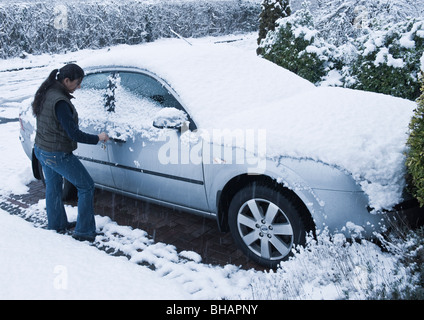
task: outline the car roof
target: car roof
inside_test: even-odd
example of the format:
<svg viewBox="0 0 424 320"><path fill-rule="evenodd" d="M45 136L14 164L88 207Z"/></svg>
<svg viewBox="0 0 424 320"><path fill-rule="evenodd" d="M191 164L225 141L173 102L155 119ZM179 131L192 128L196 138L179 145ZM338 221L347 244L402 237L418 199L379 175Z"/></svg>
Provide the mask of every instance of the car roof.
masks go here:
<svg viewBox="0 0 424 320"><path fill-rule="evenodd" d="M212 119L216 120L218 114L222 114L222 121L227 120L222 125L234 124L232 118L250 110L263 110L269 104L315 88L313 84L289 71L253 54L226 44L198 44L191 46L181 40L167 39L151 43L133 46L124 45L115 47L106 52L102 51L84 60L80 64L84 69L96 67L127 67L147 70L167 82L179 96L183 105L201 127L212 127L218 124L209 122Z"/></svg>

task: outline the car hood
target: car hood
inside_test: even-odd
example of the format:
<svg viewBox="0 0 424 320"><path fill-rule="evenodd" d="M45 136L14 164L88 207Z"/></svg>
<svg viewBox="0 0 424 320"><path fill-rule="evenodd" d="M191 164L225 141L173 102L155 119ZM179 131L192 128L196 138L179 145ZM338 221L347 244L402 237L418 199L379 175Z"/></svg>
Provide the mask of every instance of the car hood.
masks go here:
<svg viewBox="0 0 424 320"><path fill-rule="evenodd" d="M227 44L200 44L191 46L181 40L161 40L154 43L134 46L118 46L78 62L83 68L97 66L127 66L149 70L165 80L176 92L199 128L210 131L217 130L232 132L239 130L262 131L261 138L266 140L266 157L288 156L298 158L307 158L335 165L349 171L368 195L372 206L378 209L391 207L400 201L404 185L405 142L408 136L408 125L416 106L414 102L381 94L341 88L317 87L291 72L257 56L254 52L244 51ZM256 139L255 145L261 142Z"/></svg>

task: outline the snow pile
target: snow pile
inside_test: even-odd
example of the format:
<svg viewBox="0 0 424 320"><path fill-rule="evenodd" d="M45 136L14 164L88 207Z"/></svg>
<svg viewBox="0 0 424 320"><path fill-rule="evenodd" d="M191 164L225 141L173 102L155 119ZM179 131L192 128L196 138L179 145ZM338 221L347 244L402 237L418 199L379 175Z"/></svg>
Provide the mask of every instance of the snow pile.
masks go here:
<svg viewBox="0 0 424 320"><path fill-rule="evenodd" d="M125 45L112 48L106 53L102 52L80 62L82 66L118 65L133 66L152 71L168 82L179 95L186 109L200 130L227 130L231 132L236 129L266 130L267 157L289 156L296 158L310 158L341 167L351 173L368 195L372 206L376 209L389 208L400 202L403 188L405 142L408 135L408 125L415 107L415 102L379 94L341 88L317 88L310 83L290 72L256 56L252 52L240 50L228 45L201 44L192 46L177 40L162 40L155 43L130 47Z"/></svg>

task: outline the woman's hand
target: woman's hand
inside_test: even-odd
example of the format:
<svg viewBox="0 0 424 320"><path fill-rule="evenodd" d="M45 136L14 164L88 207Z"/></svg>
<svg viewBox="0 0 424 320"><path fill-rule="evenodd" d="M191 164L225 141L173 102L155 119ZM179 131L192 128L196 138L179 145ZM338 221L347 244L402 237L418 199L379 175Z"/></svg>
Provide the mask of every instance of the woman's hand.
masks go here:
<svg viewBox="0 0 424 320"><path fill-rule="evenodd" d="M104 132L103 132L99 134L98 133L99 141L101 141L105 142L109 140L109 136Z"/></svg>

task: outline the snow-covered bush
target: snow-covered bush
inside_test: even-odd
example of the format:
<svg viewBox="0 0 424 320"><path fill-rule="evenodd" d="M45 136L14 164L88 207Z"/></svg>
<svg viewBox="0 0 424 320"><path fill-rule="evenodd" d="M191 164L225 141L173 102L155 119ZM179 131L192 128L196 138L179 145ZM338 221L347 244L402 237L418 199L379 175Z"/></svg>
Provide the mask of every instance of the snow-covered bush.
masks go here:
<svg viewBox="0 0 424 320"><path fill-rule="evenodd" d="M409 148L406 162L412 185L411 188L414 195L418 200L421 206L424 206L424 78L423 76L421 89L422 93L418 101L418 106L412 119L410 125L410 135L407 143ZM424 61L424 54L423 59Z"/></svg>
<svg viewBox="0 0 424 320"><path fill-rule="evenodd" d="M285 17L290 16L291 10L289 0L263 0L261 4L261 12L259 18L259 27L258 46L261 42L263 38L264 39L269 31L274 31L277 25L276 22L279 19ZM261 55L261 49L262 48L258 47L257 53Z"/></svg>
<svg viewBox="0 0 424 320"><path fill-rule="evenodd" d="M267 273L252 278L252 299L262 300L323 299L339 299L354 300L423 299L423 268L424 255L423 242L423 229L415 233L410 231L401 238L394 238L389 242L382 239L383 243L389 254L382 252L381 248L374 244L365 240L350 242L340 234L330 235L326 231L316 237L308 237L306 246L296 248L291 259L281 263L276 271L271 270Z"/></svg>
<svg viewBox="0 0 424 320"><path fill-rule="evenodd" d="M264 57L292 71L318 85L333 85L388 94L413 100L419 96L418 76L420 68L420 59L424 51L424 21L423 17L410 19L381 27L382 23L381 17L376 14L368 14L368 9L376 11L381 8L381 4L371 0L366 7L355 2L340 3L336 1L318 2L320 10L315 9L315 14L311 13L311 4L307 2L289 17L278 19L275 31L269 31L266 38L261 41L258 50ZM334 10L323 17L316 15L323 7ZM387 19L394 22L398 19ZM333 21L338 21L339 27Z"/></svg>
<svg viewBox="0 0 424 320"><path fill-rule="evenodd" d="M413 100L419 96L420 86L418 81L420 69L420 59L424 52L424 19L403 22L392 25L384 30L373 32L357 41L358 45L358 58L350 68L350 72L355 80L352 88L378 92L388 94Z"/></svg>
<svg viewBox="0 0 424 320"><path fill-rule="evenodd" d="M341 46L374 30L384 30L387 25L391 25L409 20L415 18L420 18L424 17L424 0L319 0L307 0L309 9L314 18L315 28L320 31L320 36L330 43L337 46ZM290 0L292 12L299 10L305 2L305 0Z"/></svg>
<svg viewBox="0 0 424 320"><path fill-rule="evenodd" d="M313 18L307 7L297 11L291 16L277 20L277 26L274 31L269 31L265 39L262 40L259 46L260 51L265 58L285 68L314 83L318 83L326 73L327 63L329 62L330 48L317 36L317 32L314 27Z"/></svg>
<svg viewBox="0 0 424 320"><path fill-rule="evenodd" d="M133 44L151 41L163 37L173 37L170 28L185 37L198 37L210 35L221 35L256 31L258 26L258 19L260 8L258 1L244 0L189 0L169 1L165 0L149 1L139 1L135 0L119 1L110 0L102 1L72 1L60 3L48 0L41 0L36 2L8 2L0 4L0 58L6 58L20 56L26 54L55 53L88 48L98 48L118 44Z"/></svg>

